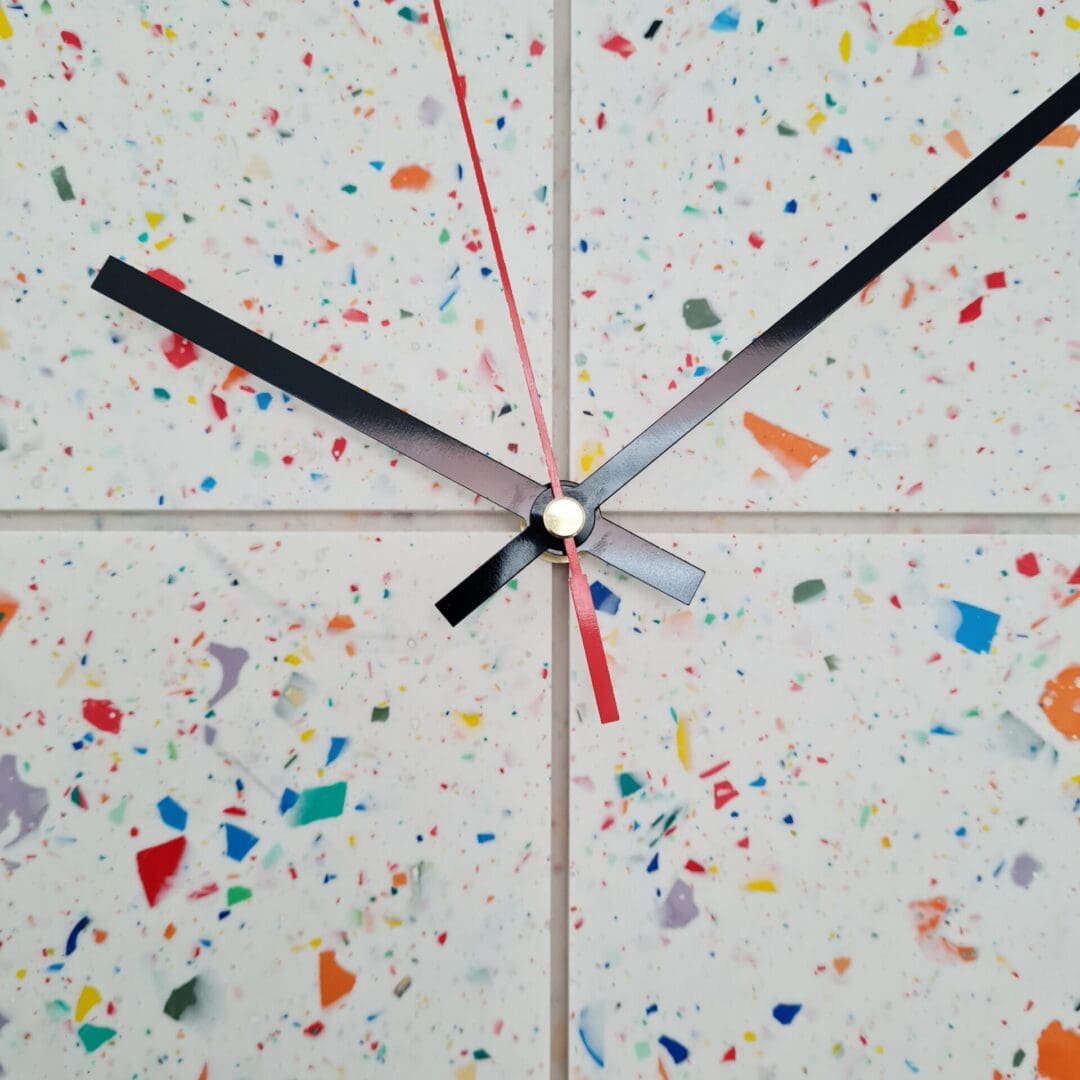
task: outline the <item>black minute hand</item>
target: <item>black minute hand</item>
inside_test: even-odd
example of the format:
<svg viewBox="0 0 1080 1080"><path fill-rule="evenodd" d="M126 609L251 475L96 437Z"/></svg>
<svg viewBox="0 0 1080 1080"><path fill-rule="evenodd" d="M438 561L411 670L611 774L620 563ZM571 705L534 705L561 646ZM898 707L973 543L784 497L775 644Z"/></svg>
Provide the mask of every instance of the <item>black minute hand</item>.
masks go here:
<svg viewBox="0 0 1080 1080"><path fill-rule="evenodd" d="M1076 75L808 296L581 483L573 494L590 512L602 504L807 335L847 301L948 218L1080 108L1080 75ZM460 618L488 598L502 584L490 568L502 564L522 568L544 550L537 538L526 529L452 591Z"/></svg>

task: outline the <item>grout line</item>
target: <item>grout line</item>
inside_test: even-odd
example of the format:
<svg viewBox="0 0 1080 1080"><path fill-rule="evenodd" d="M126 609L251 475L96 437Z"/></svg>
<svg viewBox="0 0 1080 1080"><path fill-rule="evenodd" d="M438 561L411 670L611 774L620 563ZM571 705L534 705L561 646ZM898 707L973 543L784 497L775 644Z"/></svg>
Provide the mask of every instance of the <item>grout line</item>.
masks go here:
<svg viewBox="0 0 1080 1080"><path fill-rule="evenodd" d="M704 533L727 535L776 533L781 534L921 534L1035 533L1068 534L1080 533L1080 513L933 513L782 511L711 512L611 511L610 518L626 528L643 534Z"/></svg>
<svg viewBox="0 0 1080 1080"><path fill-rule="evenodd" d="M553 565L552 570L551 633L551 747L550 966L550 1051L552 1080L566 1080L569 1074L568 1020L569 1016L569 782L570 763L569 726L570 702L570 617L568 569L563 565Z"/></svg>
<svg viewBox="0 0 1080 1080"><path fill-rule="evenodd" d="M397 532L494 532L513 533L519 526L519 518L500 510L371 511L367 510L235 510L88 510L0 511L0 530L21 531L48 530L55 531L194 531L217 532L228 531Z"/></svg>
<svg viewBox="0 0 1080 1080"><path fill-rule="evenodd" d="M516 516L497 510L367 511L339 510L233 510L0 510L0 531L156 531L251 532L282 531L400 533L478 532L512 534L520 525ZM640 534L706 533L723 535L783 533L862 534L996 534L1025 533L1080 534L1080 513L913 513L782 511L710 512L700 511L611 511L612 520Z"/></svg>
<svg viewBox="0 0 1080 1080"><path fill-rule="evenodd" d="M569 709L570 620L567 567L555 564L552 575L551 796L551 866L550 1075L553 1080L567 1080L569 1073L569 776L570 772ZM570 300L571 294L570 235L571 213L571 0L554 0L553 28L552 289L552 435L561 476L570 476L571 414Z"/></svg>
<svg viewBox="0 0 1080 1080"><path fill-rule="evenodd" d="M570 333L571 279L570 223L571 211L570 98L571 65L570 60L570 0L555 0L554 49L554 135L552 240L553 250L552 283L552 431L555 452L563 477L570 474L571 412L571 352Z"/></svg>

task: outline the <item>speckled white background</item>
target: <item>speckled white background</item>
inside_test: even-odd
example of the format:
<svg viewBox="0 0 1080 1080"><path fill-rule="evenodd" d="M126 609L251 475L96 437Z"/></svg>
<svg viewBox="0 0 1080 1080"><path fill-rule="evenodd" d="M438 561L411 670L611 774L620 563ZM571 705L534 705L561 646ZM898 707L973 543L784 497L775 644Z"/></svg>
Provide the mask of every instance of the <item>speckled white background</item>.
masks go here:
<svg viewBox="0 0 1080 1080"><path fill-rule="evenodd" d="M9 1074L230 1076L665 1077L910 1076L1076 1080L1052 1064L1046 1032L1069 1044L1077 1002L1066 961L1075 950L1076 746L1040 706L1047 682L1078 665L1075 431L1080 388L1074 290L1075 146L1039 147L616 499L709 573L689 610L587 560L624 719L599 728L564 599L539 563L454 632L430 603L513 532L513 520L312 411L206 355L178 371L162 355L163 332L89 291L107 254L181 277L190 294L527 473L543 470L431 7L422 3L34 3L3 6L0 44L0 516L0 726L3 796L48 802L28 823L4 803L0 1061ZM738 349L1076 70L1080 14L1064 0L863 4L858 1L446 3L525 328L566 478L579 479ZM186 850L173 886L148 906L134 853L178 835L156 808L167 793L187 809ZM294 827L281 792L345 781L342 816ZM804 471L753 438L747 412L829 450ZM1001 616L986 653L963 647L950 598ZM691 886L699 914L683 928L659 927L661 906L678 880ZM237 687L219 701L213 642L249 650ZM358 978L340 1001L320 1001L320 952ZM84 699L111 699L124 714L116 734L83 719ZM197 1002L177 1022L163 1012L169 993L197 975ZM907 26L934 17L941 37L920 48L894 44ZM227 857L226 822L259 837L242 862ZM394 189L391 177L412 164L431 172L424 191ZM689 328L685 300L707 300L718 325ZM796 604L794 587L820 578L824 595ZM49 173L62 164L75 196L63 201ZM668 834L650 849L659 815L679 810ZM727 780L739 795L716 810L714 786ZM958 314L982 295L981 317L961 325Z"/></svg>
<svg viewBox="0 0 1080 1080"><path fill-rule="evenodd" d="M416 605L431 555L429 538L401 534L267 537L139 533L0 536L0 575L22 606L4 636L4 754L16 754L20 781L47 793L42 822L20 839L16 818L4 813L3 1015L0 1056L10 1075L131 1076L276 1076L365 1074L379 1064L406 1075L444 1075L486 1053L506 1076L547 1076L549 870L547 582L535 592L525 583L469 632L453 633L429 605ZM187 847L173 882L151 906L140 882L135 853L184 835ZM344 808L324 820L303 824L281 809L283 793L344 783ZM320 999L319 954L329 950L357 982L348 994L325 1007ZM236 686L212 705L223 678L212 644L248 651ZM446 570L466 571L476 538L447 533L438 542ZM85 720L85 700L110 701L123 714L111 732ZM177 1020L163 1013L171 991L196 977L195 1004ZM257 841L239 860L228 856L227 826L242 828ZM78 1032L86 1025L111 1029L116 1037L89 1055ZM156 804L169 796L188 813L184 830L167 825ZM102 999L81 1016L77 1005L87 985ZM67 953L69 934L83 916L90 921ZM348 740L334 757L333 737Z"/></svg>
<svg viewBox="0 0 1080 1080"><path fill-rule="evenodd" d="M709 574L689 610L607 572L599 580L620 599L600 615L623 711L621 724L600 730L591 717L586 675L575 676L571 774L571 1059L575 1076L595 1074L594 1050L612 1075L653 1077L676 1062L659 1038L675 1039L690 1055L672 1075L721 1076L726 1054L733 1075L786 1077L803 1072L850 1077L1033 1075L1036 1038L1055 1018L1068 1025L1075 1006L1075 857L1080 751L1039 706L1047 683L1067 671L1080 678L1080 613L1074 603L1079 560L1076 541L1068 537L694 536L667 536ZM957 600L1000 617L989 641L984 632L956 639ZM664 904L677 883L692 890L695 914ZM805 602L794 599L803 582L820 582L824 590ZM786 1025L772 1013L779 1004L801 1006ZM1036 575L1018 572L1016 559L1033 555ZM1008 1071L1018 1049L1029 1057L1026 1069ZM936 917L938 925L919 934L916 921Z"/></svg>

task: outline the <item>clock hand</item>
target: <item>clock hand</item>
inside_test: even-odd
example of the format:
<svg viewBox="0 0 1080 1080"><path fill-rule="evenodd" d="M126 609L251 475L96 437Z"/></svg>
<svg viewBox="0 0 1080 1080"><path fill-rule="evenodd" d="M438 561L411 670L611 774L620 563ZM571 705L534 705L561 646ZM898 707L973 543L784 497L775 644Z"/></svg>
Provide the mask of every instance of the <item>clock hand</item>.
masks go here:
<svg viewBox="0 0 1080 1080"><path fill-rule="evenodd" d="M1080 75L1076 75L850 261L732 359L589 476L575 489L575 495L590 513L653 462L886 269L1071 116L1080 108ZM512 540L484 566L507 564L524 567L541 554L545 546L527 529ZM458 615L462 618L491 595L488 589L494 578L483 574L480 568L452 590Z"/></svg>
<svg viewBox="0 0 1080 1080"><path fill-rule="evenodd" d="M532 554L537 548L541 554L547 549L552 539L541 522L533 522L514 539L528 538L529 543L517 544L513 541L505 545L440 599L436 601L436 607L452 626L458 625L482 603L519 574L539 556Z"/></svg>
<svg viewBox="0 0 1080 1080"><path fill-rule="evenodd" d="M459 75L442 7L441 0L434 0L434 6L462 123L517 346L554 499L564 499L552 446L536 384L531 362L477 148L465 98L465 82ZM618 720L618 711L590 589L582 569L573 534L562 536L569 567L569 586L601 722L606 723Z"/></svg>
<svg viewBox="0 0 1080 1080"><path fill-rule="evenodd" d="M533 505L546 488L496 460L443 433L236 322L111 256L92 283L92 288L186 339L230 360L243 359L242 367L247 371L452 480L529 521ZM670 556L670 566L653 569L638 562L634 563L661 587L666 579L684 573L682 561ZM627 542L640 540L626 532ZM608 557L618 558L617 550Z"/></svg>
<svg viewBox="0 0 1080 1080"><path fill-rule="evenodd" d="M538 483L369 393L328 370L310 362L295 353L111 256L92 283L92 288L188 340L241 366L244 370L470 490L527 519L534 501L545 490Z"/></svg>

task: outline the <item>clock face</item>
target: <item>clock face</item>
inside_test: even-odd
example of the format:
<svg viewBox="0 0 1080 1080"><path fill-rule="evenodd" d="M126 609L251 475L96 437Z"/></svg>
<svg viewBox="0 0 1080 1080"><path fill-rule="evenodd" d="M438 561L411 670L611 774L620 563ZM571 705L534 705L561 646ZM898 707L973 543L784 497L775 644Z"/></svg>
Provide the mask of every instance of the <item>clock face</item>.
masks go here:
<svg viewBox="0 0 1080 1080"><path fill-rule="evenodd" d="M652 1076L753 1076L1038 1075L1063 1080L1080 1053L1072 974L1080 691L1077 417L1075 166L1080 141L1076 17L1061 4L751 0L673 6L424 2L75 8L54 3L0 8L0 107L6 123L0 238L0 851L4 875L0 1063L10 1074L242 1076ZM1055 95L1054 123L939 224L896 238L892 261L750 384L596 511L588 486L648 424L771 339L769 327L914 208ZM505 544L557 547L582 517L582 570L493 555ZM535 410L544 412L570 500L551 510ZM524 331L515 333L492 217ZM527 342L538 386L530 401L519 337Z"/></svg>

